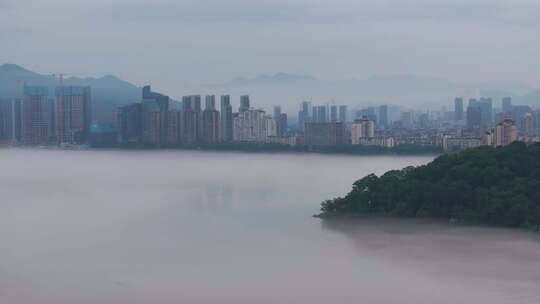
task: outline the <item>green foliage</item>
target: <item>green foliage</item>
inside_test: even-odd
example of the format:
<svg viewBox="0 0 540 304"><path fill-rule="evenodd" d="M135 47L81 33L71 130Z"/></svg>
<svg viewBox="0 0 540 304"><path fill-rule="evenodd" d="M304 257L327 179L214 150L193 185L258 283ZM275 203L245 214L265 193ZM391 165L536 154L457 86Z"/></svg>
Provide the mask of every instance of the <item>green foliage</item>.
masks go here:
<svg viewBox="0 0 540 304"><path fill-rule="evenodd" d="M540 144L528 145L516 142L508 146L496 148L490 147L482 147L461 152L457 154L448 154L440 156L428 165L391 171L381 176L369 175L355 182L352 191L344 197L325 201L321 206L322 216L338 215L379 214L397 216L455 219L470 222L516 227L538 227L540 223Z"/></svg>

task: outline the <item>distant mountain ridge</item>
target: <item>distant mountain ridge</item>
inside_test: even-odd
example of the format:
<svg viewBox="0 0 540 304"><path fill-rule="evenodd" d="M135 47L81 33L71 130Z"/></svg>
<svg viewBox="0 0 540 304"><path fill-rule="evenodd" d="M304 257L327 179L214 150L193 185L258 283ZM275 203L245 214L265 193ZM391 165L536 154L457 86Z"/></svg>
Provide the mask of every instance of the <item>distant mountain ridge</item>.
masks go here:
<svg viewBox="0 0 540 304"><path fill-rule="evenodd" d="M92 89L93 118L99 121L105 122L109 122L113 121L113 114L115 109L120 106L141 100L141 89L135 85L111 75L107 75L99 78L88 77L84 78L74 77L64 78L64 85L90 86ZM22 84L33 85L48 86L51 97L54 93L54 88L58 85L58 81L54 76L36 73L15 64L4 64L0 66L0 97L7 98L13 98L21 96Z"/></svg>
<svg viewBox="0 0 540 304"><path fill-rule="evenodd" d="M304 100L312 100L316 103L324 104L330 102L364 106L386 103L412 107L429 107L452 106L453 100L456 96L470 97L481 96L494 97L495 106L499 106L500 98L508 96L514 97L516 103L525 103L531 105L540 105L540 100L534 92L534 88L518 82L508 81L493 81L476 84L464 84L434 77L407 75L378 75L363 79L322 80L311 76L283 73L278 73L273 75L261 75L250 78L238 78L224 84L223 88L244 92L250 92L257 97L257 103L267 104L278 101L283 103L292 102L292 109L295 110L299 101Z"/></svg>

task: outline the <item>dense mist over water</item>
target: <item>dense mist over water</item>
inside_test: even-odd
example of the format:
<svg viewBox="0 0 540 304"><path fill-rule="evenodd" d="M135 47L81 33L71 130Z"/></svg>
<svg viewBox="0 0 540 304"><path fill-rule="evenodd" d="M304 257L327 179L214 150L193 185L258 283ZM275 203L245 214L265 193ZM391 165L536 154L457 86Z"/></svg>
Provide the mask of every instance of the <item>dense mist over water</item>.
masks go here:
<svg viewBox="0 0 540 304"><path fill-rule="evenodd" d="M527 231L474 227L459 227L426 221L364 219L320 222L310 216L318 211L321 200L345 194L353 182L364 175L430 162L431 157L359 157L304 154L264 154L160 151L151 152L15 150L5 149L0 152L0 303L14 304L237 303L539 303L540 299L540 237Z"/></svg>

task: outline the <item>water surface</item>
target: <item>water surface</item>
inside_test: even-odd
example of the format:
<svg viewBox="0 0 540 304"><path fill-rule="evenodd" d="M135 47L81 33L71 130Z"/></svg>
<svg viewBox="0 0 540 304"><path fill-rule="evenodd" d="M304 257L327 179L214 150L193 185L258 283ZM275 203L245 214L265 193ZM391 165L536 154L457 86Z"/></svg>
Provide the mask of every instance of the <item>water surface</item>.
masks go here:
<svg viewBox="0 0 540 304"><path fill-rule="evenodd" d="M91 151L0 150L0 304L179 303L477 303L540 303L540 237L526 231L471 227L456 227L428 222L367 220L322 222L310 216L318 211L320 200L344 194L350 190L352 182L365 175L429 162L433 157L360 157L305 154L259 154L163 151L151 152Z"/></svg>

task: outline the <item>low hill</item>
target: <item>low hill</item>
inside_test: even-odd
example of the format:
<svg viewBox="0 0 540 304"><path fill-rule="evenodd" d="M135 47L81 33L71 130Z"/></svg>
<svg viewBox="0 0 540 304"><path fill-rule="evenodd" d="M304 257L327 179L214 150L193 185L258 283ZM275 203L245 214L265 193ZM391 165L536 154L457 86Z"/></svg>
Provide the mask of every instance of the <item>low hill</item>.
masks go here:
<svg viewBox="0 0 540 304"><path fill-rule="evenodd" d="M355 182L352 191L344 197L322 202L321 217L370 214L410 217L423 217L460 220L466 222L515 227L539 227L540 220L540 144L528 145L518 141L508 146L496 148L484 147L464 151L458 154L448 154L439 157L427 165L390 171L379 177L371 174Z"/></svg>

